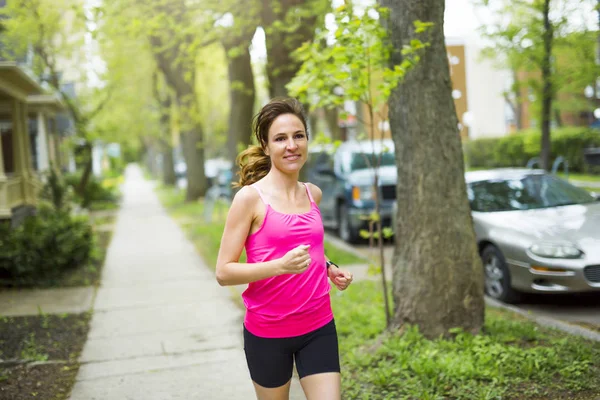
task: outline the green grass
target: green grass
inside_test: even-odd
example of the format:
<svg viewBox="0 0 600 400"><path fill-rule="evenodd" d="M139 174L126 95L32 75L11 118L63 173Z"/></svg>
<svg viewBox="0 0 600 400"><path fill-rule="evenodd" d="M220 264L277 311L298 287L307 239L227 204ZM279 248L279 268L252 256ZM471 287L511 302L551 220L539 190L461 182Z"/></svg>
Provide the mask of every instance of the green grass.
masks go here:
<svg viewBox="0 0 600 400"><path fill-rule="evenodd" d="M158 186L157 191L160 200L172 217L177 220L209 266L213 271L216 265L217 257L228 207L223 203L215 205L211 222L206 222L204 204L203 200L188 203L184 202L185 192L173 188ZM364 263L365 261L348 252L338 248L325 240L324 246L328 257L340 265L349 264ZM245 251L239 259L242 263L246 261Z"/></svg>
<svg viewBox="0 0 600 400"><path fill-rule="evenodd" d="M600 175L583 174L577 173L569 173L568 178L573 180L591 182L600 182ZM564 179L567 177L564 173L557 173L558 176Z"/></svg>
<svg viewBox="0 0 600 400"><path fill-rule="evenodd" d="M600 175L596 174L569 173L568 178L574 180L588 182L600 182ZM491 168L476 167L474 168L467 168L466 171L473 171L486 170ZM566 176L564 172L558 172L556 175L563 179L566 179ZM514 168L519 168L518 166Z"/></svg>
<svg viewBox="0 0 600 400"><path fill-rule="evenodd" d="M582 174L573 173L569 173L569 179L572 179L576 181L593 182L600 182L600 175ZM555 174L557 175L564 179L567 177L564 173L560 172L561 173Z"/></svg>
<svg viewBox="0 0 600 400"><path fill-rule="evenodd" d="M542 328L516 315L487 307L484 332L476 336L458 331L453 339L426 340L415 327L410 327L402 334L381 333L385 325L381 288L377 282L356 282L346 292L332 292L332 299L340 340L340 350L343 367L343 399L564 399L596 399L600 393L600 344Z"/></svg>
<svg viewBox="0 0 600 400"><path fill-rule="evenodd" d="M369 262L366 259L358 256L352 253L346 251L325 240L324 244L325 252L328 258L342 267L344 265L359 264L365 264Z"/></svg>

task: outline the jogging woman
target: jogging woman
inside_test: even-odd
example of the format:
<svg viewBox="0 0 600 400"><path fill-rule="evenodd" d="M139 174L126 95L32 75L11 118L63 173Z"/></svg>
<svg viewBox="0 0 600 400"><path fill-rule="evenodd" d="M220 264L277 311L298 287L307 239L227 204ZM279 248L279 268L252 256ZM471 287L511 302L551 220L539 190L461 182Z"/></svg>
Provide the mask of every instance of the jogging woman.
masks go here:
<svg viewBox="0 0 600 400"><path fill-rule="evenodd" d="M255 117L252 129L258 143L239 154L240 176L238 184L241 188L235 196L228 214L221 242L216 269L217 281L222 285L250 284L242 296L247 310L244 321L244 347L249 371L259 400L288 400L294 360L301 385L308 400L337 400L341 398L340 369L337 334L329 297L330 286L328 279L340 290L345 290L352 281L352 274L339 268L324 256L324 229L318 205L323 193L314 184L299 182L299 173L307 159L309 138L306 120L299 101L289 98L276 98L265 105ZM248 262L240 264L239 259L245 246Z"/></svg>

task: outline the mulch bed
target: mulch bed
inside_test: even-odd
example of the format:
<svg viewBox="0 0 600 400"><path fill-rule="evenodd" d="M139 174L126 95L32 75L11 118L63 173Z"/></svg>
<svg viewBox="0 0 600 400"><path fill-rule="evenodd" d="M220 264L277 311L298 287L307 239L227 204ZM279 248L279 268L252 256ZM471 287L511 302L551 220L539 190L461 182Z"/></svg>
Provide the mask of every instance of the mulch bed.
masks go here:
<svg viewBox="0 0 600 400"><path fill-rule="evenodd" d="M87 338L91 313L80 314L46 315L19 317L4 317L0 318L0 396L1 400L18 400L25 399L60 400L68 398L79 367L78 359Z"/></svg>

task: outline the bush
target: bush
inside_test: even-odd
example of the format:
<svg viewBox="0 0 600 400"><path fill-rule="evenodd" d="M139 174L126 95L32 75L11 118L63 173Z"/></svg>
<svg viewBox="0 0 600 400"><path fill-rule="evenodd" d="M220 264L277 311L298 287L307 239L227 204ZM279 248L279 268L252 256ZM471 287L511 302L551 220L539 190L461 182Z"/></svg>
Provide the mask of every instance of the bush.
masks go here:
<svg viewBox="0 0 600 400"><path fill-rule="evenodd" d="M58 279L64 272L88 263L91 256L93 245L93 235L91 226L86 217L73 217L66 211L56 210L48 206L41 205L38 209L37 215L26 218L23 224L11 230L8 225L0 225L0 280L14 286L34 285L38 283Z"/></svg>
<svg viewBox="0 0 600 400"><path fill-rule="evenodd" d="M465 162L469 168L525 167L527 163L531 158L540 156L540 135L538 131L528 130L504 137L475 139L464 143ZM600 133L589 128L570 127L552 130L551 136L551 163L557 156L562 156L568 160L570 171L582 173L600 173L598 169L585 163L583 152L585 148L600 147Z"/></svg>
<svg viewBox="0 0 600 400"><path fill-rule="evenodd" d="M71 208L71 203L73 199L73 189L67 183L62 175L52 166L51 167L47 175L46 183L44 185L40 194L40 198L50 202L57 211L69 211Z"/></svg>
<svg viewBox="0 0 600 400"><path fill-rule="evenodd" d="M83 208L89 208L95 202L104 202L117 203L119 199L119 193L118 184L103 185L103 181L100 180L92 175L89 179L83 195L77 194L75 195L75 199ZM79 184L81 177L80 173L66 175L65 179L68 185L75 189Z"/></svg>

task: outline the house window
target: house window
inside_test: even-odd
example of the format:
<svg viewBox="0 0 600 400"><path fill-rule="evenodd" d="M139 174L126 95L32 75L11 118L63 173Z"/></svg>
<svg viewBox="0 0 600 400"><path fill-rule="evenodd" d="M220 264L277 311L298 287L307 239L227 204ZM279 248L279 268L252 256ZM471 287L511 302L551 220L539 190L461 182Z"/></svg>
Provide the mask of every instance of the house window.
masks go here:
<svg viewBox="0 0 600 400"><path fill-rule="evenodd" d="M30 148L32 164L33 171L38 171L38 148L37 144L38 138L38 124L36 118L30 118L28 121L28 130L30 141Z"/></svg>
<svg viewBox="0 0 600 400"><path fill-rule="evenodd" d="M4 164L4 168L5 174L10 174L14 173L13 141L12 126L12 121L0 120L0 131L2 146L2 155Z"/></svg>

